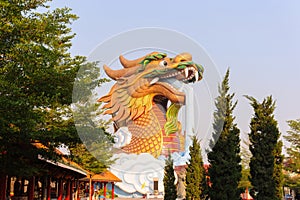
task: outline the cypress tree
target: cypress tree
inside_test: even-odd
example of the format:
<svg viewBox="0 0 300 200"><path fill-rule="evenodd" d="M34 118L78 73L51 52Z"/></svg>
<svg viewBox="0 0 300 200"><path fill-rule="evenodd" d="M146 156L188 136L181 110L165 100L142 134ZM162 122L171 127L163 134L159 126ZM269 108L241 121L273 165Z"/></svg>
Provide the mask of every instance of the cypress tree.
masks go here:
<svg viewBox="0 0 300 200"><path fill-rule="evenodd" d="M237 103L238 102L232 103L234 94L229 94L229 70L227 70L226 74L219 88L219 95L216 99L215 106L216 104L216 110L214 114L214 122L213 126L214 130L213 136L214 140L210 143L212 150L208 154L208 160L210 164L208 171L212 185L209 189L209 195L211 200L235 200L240 199L240 195L241 191L238 187L238 185L242 175L241 170L240 144L240 140L239 135L240 131L234 121L235 118L232 113Z"/></svg>
<svg viewBox="0 0 300 200"><path fill-rule="evenodd" d="M164 182L164 199L167 200L175 200L177 197L177 195L175 183L175 178L173 165L173 161L171 158L171 156L170 155L166 161L166 164L164 169L165 171L163 182Z"/></svg>
<svg viewBox="0 0 300 200"><path fill-rule="evenodd" d="M251 120L250 127L249 139L251 143L250 148L252 155L250 162L250 180L253 187L250 193L255 199L260 200L278 200L282 199L281 189L282 187L282 158L281 151L282 143L278 140L280 136L280 133L277 127L277 122L274 118L273 112L275 108L275 104L270 96L264 99L262 103L257 102L255 98L247 96L248 100L249 99L254 110L254 115Z"/></svg>
<svg viewBox="0 0 300 200"><path fill-rule="evenodd" d="M276 198L277 200L281 200L283 196L283 172L282 174L283 166L283 161L284 157L282 154L282 148L283 144L282 141L278 141L278 142L275 147L274 152L274 169L273 178L275 181L275 192Z"/></svg>
<svg viewBox="0 0 300 200"><path fill-rule="evenodd" d="M205 178L205 174L202 157L201 154L201 150L200 145L195 135L192 139L193 143L191 147L190 145L189 151L190 149L190 158L186 174L186 199L189 200L200 200L203 195L203 182Z"/></svg>
<svg viewBox="0 0 300 200"><path fill-rule="evenodd" d="M241 158L242 172L241 170L242 176L239 184L239 188L243 189L243 190L251 188L251 184L249 180L250 173L250 169L249 165L251 156L252 156L250 151L249 148L250 143L248 139L247 140L243 140L243 142L245 146L241 145Z"/></svg>

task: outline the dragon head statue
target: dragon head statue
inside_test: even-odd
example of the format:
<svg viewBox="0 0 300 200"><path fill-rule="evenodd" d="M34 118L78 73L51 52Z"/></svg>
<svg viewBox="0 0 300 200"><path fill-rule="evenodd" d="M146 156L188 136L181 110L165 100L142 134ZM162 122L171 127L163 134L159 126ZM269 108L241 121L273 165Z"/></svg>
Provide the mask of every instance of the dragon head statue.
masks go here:
<svg viewBox="0 0 300 200"><path fill-rule="evenodd" d="M100 98L98 101L107 103L103 107L106 109L105 114L111 114L116 129L124 126L129 127L130 132L135 136L140 133L139 138L153 137L157 134L170 134L174 133L180 129L180 124L177 120L177 114L180 106L185 104L185 94L182 90L182 85L195 82L201 80L203 76L203 67L193 62L191 54L187 53L182 53L172 58L168 57L165 53L153 52L135 60L127 60L122 56L118 57L124 69L114 70L104 64L104 69L107 75L116 82L113 86L108 94ZM133 152L137 153L146 152L151 152L151 150L144 150L139 151L137 146L135 150L128 150L128 152ZM163 138L157 142L163 147ZM130 144L135 141L131 141L127 149L134 149ZM158 147L155 151L161 151L162 147ZM166 121L160 119L160 113ZM141 132L145 133L146 130L147 134L141 135ZM157 122L156 124L153 122L156 118Z"/></svg>

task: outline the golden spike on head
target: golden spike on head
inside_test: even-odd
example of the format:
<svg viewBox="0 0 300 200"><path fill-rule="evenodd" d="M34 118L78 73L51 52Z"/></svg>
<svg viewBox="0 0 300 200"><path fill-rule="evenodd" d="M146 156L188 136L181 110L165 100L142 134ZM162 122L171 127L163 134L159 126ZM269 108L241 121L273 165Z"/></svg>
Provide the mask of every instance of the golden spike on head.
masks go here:
<svg viewBox="0 0 300 200"><path fill-rule="evenodd" d="M105 96L104 96L98 99L97 102L105 102L106 103L110 101L111 99L111 95L110 94Z"/></svg>
<svg viewBox="0 0 300 200"><path fill-rule="evenodd" d="M153 54L157 54L159 52L151 52L153 53L147 54L147 55L137 59L133 60L128 60L121 55L120 54L119 59L124 68L129 68L139 65L139 63L143 61L146 57Z"/></svg>
<svg viewBox="0 0 300 200"><path fill-rule="evenodd" d="M110 68L106 65L104 65L103 68L108 76L114 80L116 80L122 77L131 75L135 73L137 68L138 68L138 66L130 68L131 69L124 68L126 69L114 70Z"/></svg>
<svg viewBox="0 0 300 200"><path fill-rule="evenodd" d="M120 54L119 59L124 68L130 68L136 66L142 61L144 60L146 56L144 56L135 60L128 60L121 55Z"/></svg>
<svg viewBox="0 0 300 200"><path fill-rule="evenodd" d="M116 80L118 78L122 77L125 73L124 69L120 70L113 70L106 65L104 65L103 68L108 76L114 80Z"/></svg>
<svg viewBox="0 0 300 200"><path fill-rule="evenodd" d="M111 110L107 110L102 114L113 114Z"/></svg>

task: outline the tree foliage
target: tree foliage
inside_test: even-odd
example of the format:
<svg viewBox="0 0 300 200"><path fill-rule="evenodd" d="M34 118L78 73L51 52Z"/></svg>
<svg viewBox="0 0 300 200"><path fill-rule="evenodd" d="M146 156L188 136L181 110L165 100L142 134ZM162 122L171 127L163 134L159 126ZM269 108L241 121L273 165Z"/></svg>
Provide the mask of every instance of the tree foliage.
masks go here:
<svg viewBox="0 0 300 200"><path fill-rule="evenodd" d="M283 161L284 157L282 154L282 148L283 144L282 141L278 141L273 152L274 154L274 169L273 178L275 182L275 196L276 196L278 200L280 200L282 199L283 191L283 184L284 180L283 169Z"/></svg>
<svg viewBox="0 0 300 200"><path fill-rule="evenodd" d="M74 36L69 26L73 21L77 19L76 15L70 13L70 9L66 8L51 10L47 5L48 0L36 0L32 1L22 0L2 0L0 3L0 73L0 125L1 129L0 136L0 174L28 176L39 173L41 168L39 165L38 155L54 160L59 158L53 149L61 145L74 146L80 142L80 138L77 135L71 110L72 96L72 92L75 78L78 70L82 65L87 64L85 58L80 56L72 57L69 52L71 45L71 40ZM33 144L39 142L48 148L36 148ZM44 12L37 12L37 8L43 8Z"/></svg>
<svg viewBox="0 0 300 200"><path fill-rule="evenodd" d="M173 165L173 161L171 157L172 156L168 156L168 158L166 161L165 167L164 170L164 177L163 181L164 185L164 199L169 200L176 200L177 196L176 188L175 183L175 178Z"/></svg>
<svg viewBox="0 0 300 200"><path fill-rule="evenodd" d="M252 155L250 163L250 173L251 175L250 180L253 187L251 191L251 195L256 199L261 200L267 200L282 199L282 193L280 193L282 186L282 158L281 151L282 143L279 141L280 133L277 126L277 122L274 118L273 112L275 108L275 104L270 96L265 99L260 104L255 98L247 96L248 100L249 99L254 110L254 115L251 120L249 138L251 143L250 148Z"/></svg>
<svg viewBox="0 0 300 200"><path fill-rule="evenodd" d="M287 185L291 188L296 189L300 191L300 143L300 119L296 119L298 120L290 120L287 122L290 128L290 129L284 137L290 144L290 145L287 149L288 156L287 161L285 166L285 170L287 174L285 178L286 185Z"/></svg>
<svg viewBox="0 0 300 200"><path fill-rule="evenodd" d="M99 118L103 111L100 104L97 101L96 97L97 95L95 91L96 87L108 81L106 78L100 79L100 70L96 63L87 63L81 67L77 74L76 80L74 84L73 95L73 101L72 108L77 132L81 140L80 143L70 146L70 151L72 155L72 159L93 173L99 173L110 166L113 162L111 159L112 153L113 138L106 130L109 122Z"/></svg>
<svg viewBox="0 0 300 200"><path fill-rule="evenodd" d="M67 144L74 141L74 132L75 130L73 120L65 121L68 107L72 100L71 96L72 94L73 83L79 66L84 62L84 58L80 57L72 58L68 52L71 45L71 40L74 36L68 26L77 17L69 12L71 11L67 8L50 11L43 13L37 13L36 9L41 6L46 8L45 1L24 1L26 0L12 1L5 0L0 3L1 7L0 40L0 103L1 107L0 112L0 124L1 128L0 139L0 152L6 152L0 158L0 163L7 163L1 169L1 173L27 175L35 172L39 168L34 168L31 163L35 163L38 154L48 157L53 156L53 149L63 143ZM50 148L48 149L38 149L32 147L32 142L38 141Z"/></svg>
<svg viewBox="0 0 300 200"><path fill-rule="evenodd" d="M196 136L193 136L192 141L193 142L189 149L190 151L190 158L187 169L186 176L186 199L189 200L200 200L204 193L203 183L206 181L205 172L205 171L202 158L200 144L197 139Z"/></svg>
<svg viewBox="0 0 300 200"><path fill-rule="evenodd" d="M212 150L208 154L208 160L210 164L208 171L212 185L209 189L209 195L211 200L217 200L221 199L226 200L231 200L240 199L240 195L241 191L238 187L239 182L241 178L241 170L240 145L239 130L234 122L235 118L232 113L236 105L233 101L234 94L229 94L229 70L227 70L226 74L219 88L219 95L216 99L215 105L217 109L214 114L214 122L213 126L214 130L213 136L215 140L211 142Z"/></svg>
<svg viewBox="0 0 300 200"><path fill-rule="evenodd" d="M249 179L250 173L250 169L249 165L251 157L251 153L249 149L250 142L248 141L250 140L243 140L244 147L243 145L241 148L241 156L242 172L241 170L242 176L239 184L239 188L243 189L244 190L247 188L251 188L251 183Z"/></svg>

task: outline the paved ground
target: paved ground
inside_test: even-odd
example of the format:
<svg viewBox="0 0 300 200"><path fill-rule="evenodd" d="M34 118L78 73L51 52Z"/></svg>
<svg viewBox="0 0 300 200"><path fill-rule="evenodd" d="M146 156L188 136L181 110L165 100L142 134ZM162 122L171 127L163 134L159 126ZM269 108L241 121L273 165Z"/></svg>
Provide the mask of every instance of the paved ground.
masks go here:
<svg viewBox="0 0 300 200"><path fill-rule="evenodd" d="M119 198L115 198L115 200L147 200L144 198L121 198L117 197ZM162 200L162 198L150 198L153 200Z"/></svg>
<svg viewBox="0 0 300 200"><path fill-rule="evenodd" d="M114 200L148 200L145 198L123 198L118 197L114 198ZM163 198L150 198L150 200L163 200ZM112 200L110 198L106 198L105 200L110 200ZM102 198L99 200L104 200Z"/></svg>
<svg viewBox="0 0 300 200"><path fill-rule="evenodd" d="M115 200L147 200L144 198L115 198ZM150 199L157 200L162 200L162 198L152 198Z"/></svg>

